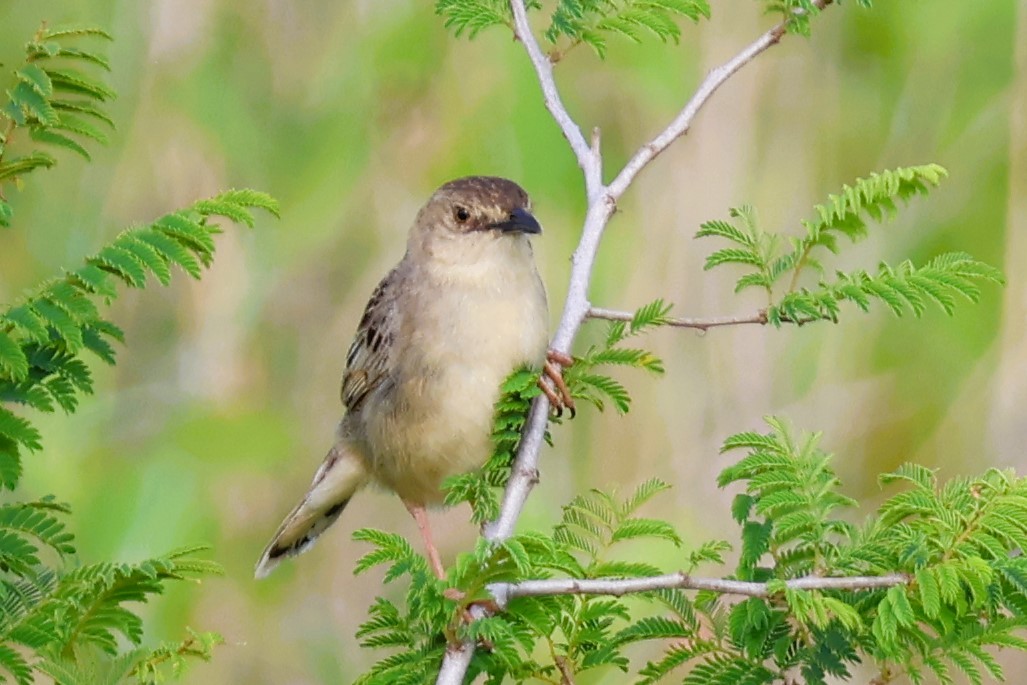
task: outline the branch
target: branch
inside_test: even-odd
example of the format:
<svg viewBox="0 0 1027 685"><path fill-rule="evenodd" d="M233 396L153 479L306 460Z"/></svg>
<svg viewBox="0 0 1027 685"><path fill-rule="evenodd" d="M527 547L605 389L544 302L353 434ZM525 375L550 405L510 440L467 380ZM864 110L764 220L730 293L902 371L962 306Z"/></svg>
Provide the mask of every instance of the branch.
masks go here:
<svg viewBox="0 0 1027 685"><path fill-rule="evenodd" d="M706 102L721 85L757 56L779 42L787 30L788 20L781 22L761 36L729 61L709 72L685 106L670 124L660 133L636 152L608 187L609 194L614 198L619 198L630 185L638 173L677 139L688 132L695 117ZM820 11L834 0L815 0L814 5ZM519 4L519 0L514 0L514 5Z"/></svg>
<svg viewBox="0 0 1027 685"><path fill-rule="evenodd" d="M572 256L572 268L567 295L560 321L551 344L554 350L568 354L578 331L591 310L588 293L594 262L603 233L616 207L616 202L633 182L637 174L674 141L688 130L693 119L714 92L730 77L758 55L779 41L786 31L787 21L781 22L743 50L738 56L709 73L681 112L662 133L640 148L608 187L602 183L602 161L598 131L594 129L590 145L560 99L553 75L553 66L541 49L530 28L524 0L510 0L516 38L523 44L539 80L545 104L566 137L584 173L588 205L580 240ZM526 423L498 518L485 527L484 537L492 543L501 542L512 535L525 502L538 477L538 458L544 439L549 410L548 398L543 393L534 402ZM474 652L474 642L466 641L448 647L436 685L461 685ZM833 0L815 0L818 9L827 6Z"/></svg>
<svg viewBox="0 0 1027 685"><path fill-rule="evenodd" d="M467 671L474 654L475 646L473 642L468 641L460 643L452 643L448 646L435 685L462 685Z"/></svg>
<svg viewBox="0 0 1027 685"><path fill-rule="evenodd" d="M703 318L684 318L668 317L663 319L663 323L670 326L697 329L703 331L716 327L751 324L766 325L768 321L766 310L761 310L755 314L744 316ZM588 318L629 322L634 319L634 314L631 312L592 307L587 312Z"/></svg>
<svg viewBox="0 0 1027 685"><path fill-rule="evenodd" d="M615 596L666 589L707 590L719 593L756 597L768 597L775 594L768 590L768 584L764 583L714 578L697 578L682 572L672 574L641 578L617 579L559 579L529 580L516 583L497 583L489 585L488 589L501 609L505 609L511 599L522 597L562 595L611 595ZM811 576L785 581L785 587L795 590L839 590L854 591L886 588L909 583L909 577L901 573L882 576L842 577L823 577Z"/></svg>
<svg viewBox="0 0 1027 685"><path fill-rule="evenodd" d="M546 107L557 123L571 147L584 174L588 199L590 206L598 199L602 191L602 173L598 141L598 130L594 131L591 147L585 139L580 129L568 112L562 101L553 76L553 63L540 47L531 30L523 0L511 0L511 6L514 22L513 28L516 37L523 45L534 68L542 90Z"/></svg>

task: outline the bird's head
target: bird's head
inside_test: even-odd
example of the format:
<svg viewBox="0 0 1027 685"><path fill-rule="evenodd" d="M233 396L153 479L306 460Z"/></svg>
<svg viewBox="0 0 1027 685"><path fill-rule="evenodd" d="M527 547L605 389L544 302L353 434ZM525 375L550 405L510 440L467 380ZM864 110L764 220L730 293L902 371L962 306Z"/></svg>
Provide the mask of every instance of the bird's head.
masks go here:
<svg viewBox="0 0 1027 685"><path fill-rule="evenodd" d="M526 192L514 182L498 177L471 176L451 181L440 187L421 210L411 232L411 245L435 252L446 249L444 245L459 244L468 247L474 245L486 251L491 245L515 242L526 245L528 235L541 233L541 226L531 213L531 202Z"/></svg>

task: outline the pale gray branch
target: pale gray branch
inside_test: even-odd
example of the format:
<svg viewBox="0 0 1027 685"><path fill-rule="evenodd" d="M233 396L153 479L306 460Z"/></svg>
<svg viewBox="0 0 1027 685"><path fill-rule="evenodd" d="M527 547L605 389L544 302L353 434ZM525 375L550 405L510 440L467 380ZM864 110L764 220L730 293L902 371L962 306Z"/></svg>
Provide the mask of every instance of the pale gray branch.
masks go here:
<svg viewBox="0 0 1027 685"><path fill-rule="evenodd" d="M728 326L753 324L766 325L768 321L766 312L762 310L750 315L731 317L687 318L667 317L664 321L666 325L677 327L690 328L705 331L711 328ZM586 315L590 318L629 322L633 320L634 312L621 311L595 307L591 307Z"/></svg>
<svg viewBox="0 0 1027 685"><path fill-rule="evenodd" d="M708 100L721 85L757 56L779 42L787 28L786 22L782 22L765 33L730 60L709 72L685 106L665 129L637 151L608 186L608 192L616 201L630 185L639 172L674 142L678 138L688 132L695 117ZM813 4L819 9L823 9L834 0L817 0Z"/></svg>
<svg viewBox="0 0 1027 685"><path fill-rule="evenodd" d="M473 642L462 642L448 645L435 685L462 685L467 671L474 654L475 648Z"/></svg>
<svg viewBox="0 0 1027 685"><path fill-rule="evenodd" d="M551 579L522 581L517 583L498 583L489 585L488 589L500 608L504 609L513 598L572 594L577 595L610 595L615 596L666 589L707 590L719 593L756 597L767 597L773 594L766 583L710 578L693 577L682 572L672 574L642 578L616 579ZM785 587L795 590L835 590L854 591L887 588L908 583L910 578L902 573L882 576L846 577L823 577L811 576L785 581Z"/></svg>
<svg viewBox="0 0 1027 685"><path fill-rule="evenodd" d="M590 204L597 198L602 189L601 160L598 144L598 130L593 131L593 145L589 145L579 127L568 112L561 99L553 74L553 64L543 51L531 30L523 0L513 0L511 4L514 22L514 32L516 37L523 45L534 68L542 90L545 105L557 123L571 147L584 174L587 194Z"/></svg>

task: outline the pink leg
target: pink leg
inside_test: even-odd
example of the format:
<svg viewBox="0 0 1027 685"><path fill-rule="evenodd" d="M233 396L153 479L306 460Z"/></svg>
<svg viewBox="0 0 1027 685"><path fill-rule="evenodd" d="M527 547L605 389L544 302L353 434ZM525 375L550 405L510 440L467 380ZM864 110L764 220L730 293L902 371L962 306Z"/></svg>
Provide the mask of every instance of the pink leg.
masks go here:
<svg viewBox="0 0 1027 685"><path fill-rule="evenodd" d="M426 511L424 507L404 500L404 504L414 519L417 525L423 539L429 563L436 576L440 579L445 579L445 571L442 565L438 551L434 544Z"/></svg>

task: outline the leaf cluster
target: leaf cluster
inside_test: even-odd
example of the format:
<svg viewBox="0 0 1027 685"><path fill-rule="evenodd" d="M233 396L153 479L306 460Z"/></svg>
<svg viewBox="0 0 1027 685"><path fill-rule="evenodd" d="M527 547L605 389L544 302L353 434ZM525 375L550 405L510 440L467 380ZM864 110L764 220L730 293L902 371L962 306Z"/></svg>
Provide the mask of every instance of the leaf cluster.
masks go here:
<svg viewBox="0 0 1027 685"><path fill-rule="evenodd" d="M550 24L544 33L545 38L561 50L553 56L561 56L581 43L590 46L601 59L607 55L607 36L618 35L636 43L642 43L646 36L656 37L664 42L680 42L681 31L678 21L686 18L697 23L701 18L710 18L710 7L706 0L561 0L553 11ZM567 44L561 47L561 41Z"/></svg>
<svg viewBox="0 0 1027 685"><path fill-rule="evenodd" d="M647 37L655 37L664 42L679 43L681 34L680 19L687 19L696 22L711 15L708 0L559 0L552 8L544 10L549 14L549 24L543 35L555 47L549 58L556 62L570 50L582 44L590 46L600 58L605 57L607 50L607 37L617 35L639 44ZM457 37L465 33L472 38L485 28L498 25L513 26L509 0L436 0L436 13L443 17L445 26L452 29ZM525 3L528 10L543 10L543 4L537 1Z"/></svg>
<svg viewBox="0 0 1027 685"><path fill-rule="evenodd" d="M765 6L768 13L779 14L785 26L787 32L806 36L810 36L810 26L812 19L818 15L821 10L817 3L813 0L763 0ZM872 7L872 0L856 0L861 7L868 8ZM837 0L840 4L841 0Z"/></svg>
<svg viewBox="0 0 1027 685"><path fill-rule="evenodd" d="M216 634L194 635L178 646L142 647L142 620L130 606L147 600L152 596L162 593L167 582L222 573L219 565L196 556L204 547L185 548L135 563L104 562L80 566L64 573L53 561L64 562L74 552L72 536L64 529L68 507L46 499L36 502L0 506L0 681L28 685L39 675L48 676L61 685L117 683L130 676L140 683L160 682L166 672L181 671L185 658L209 658L210 649L221 639ZM45 550L53 559L40 558ZM127 651L122 648L123 642L133 646Z"/></svg>
<svg viewBox="0 0 1027 685"><path fill-rule="evenodd" d="M962 477L940 484L933 472L919 465L907 464L879 479L883 485L905 485L905 489L887 500L839 559L839 564L853 570L872 572L887 567L907 573L912 580L907 588L888 590L868 625L875 642L871 654L880 661L895 664L916 683L933 682L952 683L954 670L973 683L982 683L985 676L1004 681L1003 671L988 648L1027 650L1027 560L1021 551L1027 543L1027 480L1007 471L992 469L977 477Z"/></svg>
<svg viewBox="0 0 1027 685"><path fill-rule="evenodd" d="M629 542L681 544L679 536L667 522L639 516L639 508L669 486L655 479L642 484L623 500L598 490L575 498L564 507L562 519L551 534L521 533L492 547L482 539L473 553L460 555L443 582L433 578L423 559L400 536L372 530L359 531L354 537L376 545L358 564L357 572L384 563L386 582L407 574L410 582L401 605L379 596L358 633L366 647L388 647L399 650L378 662L357 683L432 683L447 645L470 637L480 646L471 665L470 679L486 673L488 683L539 681L560 684L562 675L612 668L627 671L629 660L623 650L639 641L690 630L679 626L680 621L696 622L692 604L681 592L667 591L626 599L567 596L513 599L504 612L470 621L475 611L492 604L490 585L532 578L564 577L581 578L612 577L626 578L657 575L662 571L652 565L615 554ZM686 618L632 620L631 603L672 608ZM720 562L724 543L712 543L692 553L689 563Z"/></svg>
<svg viewBox="0 0 1027 685"><path fill-rule="evenodd" d="M674 645L648 673L662 676L681 666L689 669L685 682L729 682L744 672L746 683L788 682L789 674L801 674L804 684L825 683L831 678L849 679L853 665L869 661L877 664L884 679L906 674L914 682L952 682L956 670L971 682L982 683L986 675L1001 681L1005 677L992 651L997 648L1027 649L1022 633L1027 621L1027 562L1019 553L1027 539L1027 480L994 469L977 478L958 478L940 486L931 470L908 464L881 478L883 485L900 484L908 488L888 499L861 527L838 517L856 503L841 493L828 455L817 447L819 435L793 433L780 419L770 418L770 433L745 432L727 439L723 451L746 450L746 456L722 472L719 485L741 484L744 490L736 495L731 510L742 529L742 550L733 578L766 583L769 597L752 597L732 605L710 593L700 593L695 605L708 613L722 652L685 658ZM787 580L809 577L874 576L904 574L907 583L856 592L800 590L787 586Z"/></svg>
<svg viewBox="0 0 1027 685"><path fill-rule="evenodd" d="M631 399L626 389L621 383L605 373L595 372L604 367L622 367L640 369L660 376L665 372L662 360L651 352L641 348L622 346L625 341L667 324L671 307L660 298L639 308L633 315L631 321L616 321L610 322L605 339L599 344L590 345L582 355L575 357L574 365L565 371L564 376L573 397L589 402L602 412L609 401L620 414L629 412Z"/></svg>
<svg viewBox="0 0 1027 685"><path fill-rule="evenodd" d="M162 592L168 582L221 572L218 566L195 555L204 548L193 547L132 564L103 562L65 570L75 551L66 523L68 508L48 497L34 502L0 505L0 682L30 683L43 674L61 685L117 683L128 677L142 683L159 682L180 672L187 659L206 659L220 638L215 634L192 634L182 644L142 647L143 623L132 606ZM99 307L116 297L119 285L144 288L148 274L167 284L174 264L196 278L213 257L216 215L251 224L253 207L277 211L273 200L262 194L246 190L228 192L182 211L168 214L149 225L125 231L78 268L40 285L16 303L0 309L0 466L0 484L14 490L22 473L21 449L40 449L42 436L29 419L14 411L16 406L45 412L74 411L82 394L93 392L92 375L84 357L87 352L112 365L116 361L112 342L121 340L120 329L102 316Z"/></svg>
<svg viewBox="0 0 1027 685"><path fill-rule="evenodd" d="M1003 282L1001 272L963 252L941 254L920 267L907 260L896 266L881 263L875 273L862 270L836 273L831 281L823 277L825 269L819 258L822 252L838 253L840 237L855 243L868 235L868 220L881 221L896 215L898 203L930 191L948 174L942 167L933 164L882 171L858 180L815 208L816 219L804 221L805 236L790 238L761 229L754 209L746 206L730 210L730 221L716 220L703 223L696 237L718 237L731 245L713 252L705 262L706 270L726 264L740 265L747 271L737 281L735 292L754 287L764 289L768 296L767 320L774 325L838 320L841 302L851 302L865 312L875 303L882 303L897 316L911 313L918 318L932 302L951 315L959 296L975 303L980 297L980 282ZM815 288L798 288L801 275L814 270L823 276Z"/></svg>
<svg viewBox="0 0 1027 685"><path fill-rule="evenodd" d="M22 471L21 450L40 450L42 437L30 421L7 407L12 403L43 412L74 411L81 395L93 392L92 376L83 354L87 352L111 365L115 360L113 342L122 341L121 329L101 315L97 302L108 303L118 295L118 285L143 288L150 274L163 284L169 283L173 265L198 279L202 267L210 264L214 251L213 236L221 230L212 221L217 215L253 225L252 207L278 212L275 202L265 194L249 190L234 190L194 204L191 208L168 214L145 226L125 231L91 257L82 266L42 285L16 303L0 309L0 403L0 471L0 486L14 489Z"/></svg>
<svg viewBox="0 0 1027 685"><path fill-rule="evenodd" d="M115 92L91 73L98 70L109 71L110 67L106 58L93 50L70 45L84 38L111 40L111 36L102 29L90 26L48 27L44 24L26 45L24 62L13 72L14 84L6 90L7 101L0 109L0 226L9 226L13 211L3 194L3 184L19 184L23 176L38 169L53 167L57 160L49 151L53 147L65 148L89 160L88 142L107 144L108 136L104 129L113 130L113 121L104 109L106 103L115 97ZM20 129L26 131L32 144L22 153L12 157L7 151Z"/></svg>
<svg viewBox="0 0 1027 685"><path fill-rule="evenodd" d="M34 501L0 504L0 681L25 685L42 680L63 685L112 685L125 682L155 683L178 677L188 660L208 659L221 638L214 633L190 632L182 642L144 646L143 621L136 606L163 592L169 583L221 573L219 565L197 556L205 547L190 547L134 563L103 562L86 564L79 563L68 523L69 508L49 496ZM122 340L121 330L100 311L118 295L120 286L144 288L150 278L167 285L175 265L196 279L213 258L217 216L253 226L255 207L278 214L274 199L251 190L233 190L124 232L76 268L36 286L13 303L0 305L0 488L15 489L21 479L23 450L40 450L43 437L29 418L32 411L73 413L82 395L95 390L87 355L115 364L115 343ZM48 28L45 24L25 47L25 60L14 72L14 81L0 110L0 225L9 226L12 212L3 194L6 183L18 187L26 174L57 162L45 146L64 147L88 159L87 142L107 142L101 126L114 127L103 106L115 93L87 71L110 67L99 53L75 46L83 38L111 39L105 31L91 27ZM23 143L24 151L14 157L12 143Z"/></svg>

